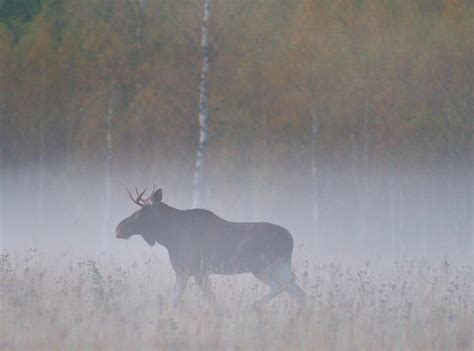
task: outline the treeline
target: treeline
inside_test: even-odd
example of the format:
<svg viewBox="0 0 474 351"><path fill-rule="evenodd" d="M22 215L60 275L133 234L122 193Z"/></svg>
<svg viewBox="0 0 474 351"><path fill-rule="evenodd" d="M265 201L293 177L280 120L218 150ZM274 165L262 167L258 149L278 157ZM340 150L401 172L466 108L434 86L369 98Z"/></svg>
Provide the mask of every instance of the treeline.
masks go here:
<svg viewBox="0 0 474 351"><path fill-rule="evenodd" d="M470 240L469 218L472 207L470 181L473 126L473 26L474 8L469 0L398 1L362 0L342 1L304 0L296 1L213 0L210 28L211 60L209 87L210 142L207 151L206 173L209 207L222 189L237 194L237 203L250 202L257 208L273 209L283 187L308 209L301 214L303 231L347 235L371 241L388 228L395 243L422 231L424 243L434 236L441 237L451 228L457 244ZM164 175L171 169L189 177L190 187L198 135L198 110L202 1L86 0L0 0L0 116L3 170L39 164L39 177L50 178L46 164L64 164L63 172L79 175L87 169L86 165L100 165L110 156L113 170L136 167ZM368 217L383 204L388 209L380 224ZM430 219L434 213L447 213L452 217L443 217L442 225ZM439 208L432 208L438 200L445 200ZM343 214L346 225L336 224ZM342 204L334 199L350 198ZM462 218L464 224L453 227Z"/></svg>

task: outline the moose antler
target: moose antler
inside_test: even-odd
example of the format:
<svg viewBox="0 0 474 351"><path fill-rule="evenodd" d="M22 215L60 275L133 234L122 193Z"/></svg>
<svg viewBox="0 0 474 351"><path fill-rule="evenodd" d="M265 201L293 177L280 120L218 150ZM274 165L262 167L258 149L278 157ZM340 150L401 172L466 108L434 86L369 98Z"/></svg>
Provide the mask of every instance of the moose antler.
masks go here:
<svg viewBox="0 0 474 351"><path fill-rule="evenodd" d="M147 203L148 204L152 204L152 197L155 191L155 185L154 183L153 188L149 197L143 200L143 202Z"/></svg>
<svg viewBox="0 0 474 351"><path fill-rule="evenodd" d="M151 193L149 197L144 199L142 199L142 197L147 190L148 188L147 186L140 194L135 186L136 195L137 193L137 197L135 200L127 187L127 190L129 196L134 203L142 207L146 205L150 205L152 204L152 200L151 199L155 191L155 185L153 185L153 188Z"/></svg>
<svg viewBox="0 0 474 351"><path fill-rule="evenodd" d="M135 200L127 187L127 190L128 194L131 199L133 202L141 207L142 207L148 204L148 203L143 200L142 199L143 194L146 192L147 188L147 187L140 193L139 194L137 188L135 188L135 189L137 193L137 197Z"/></svg>
<svg viewBox="0 0 474 351"><path fill-rule="evenodd" d="M150 205L152 204L152 197L155 191L155 185L153 185L153 188L149 197L146 198L141 200L143 204ZM137 189L135 188L137 195L138 196L139 194Z"/></svg>

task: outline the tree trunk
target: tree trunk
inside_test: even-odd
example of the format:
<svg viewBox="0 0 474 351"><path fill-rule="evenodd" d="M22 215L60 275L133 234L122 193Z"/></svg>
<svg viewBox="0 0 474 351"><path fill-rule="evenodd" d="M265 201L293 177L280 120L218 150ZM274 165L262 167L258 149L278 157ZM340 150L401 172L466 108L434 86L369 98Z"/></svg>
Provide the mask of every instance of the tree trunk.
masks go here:
<svg viewBox="0 0 474 351"><path fill-rule="evenodd" d="M391 244L390 246L394 253L398 253L398 239L397 216L397 182L396 175L392 174L388 191L389 199L389 218L390 226Z"/></svg>
<svg viewBox="0 0 474 351"><path fill-rule="evenodd" d="M114 103L114 98L115 92L114 81L115 80L111 79L110 83L108 103L106 117L106 144L105 167L105 173L104 177L105 183L105 192L104 215L102 225L101 237L102 245L105 245L108 231L108 227L110 220L111 191L111 167L113 155L113 144L112 133L113 125Z"/></svg>
<svg viewBox="0 0 474 351"><path fill-rule="evenodd" d="M73 160L74 133L74 117L73 119L74 112L73 110L77 107L75 103L76 90L73 87L71 90L70 99L69 97L70 102L66 108L65 112L66 114L66 169L68 172L72 170Z"/></svg>
<svg viewBox="0 0 474 351"><path fill-rule="evenodd" d="M351 127L350 137L352 161L351 170L352 182L354 185L354 187L355 218L353 218L353 221L355 229L362 250L366 250L368 242L367 238L367 234L363 225L364 220L363 219L364 215L363 204L363 189L361 189L360 165L359 152L359 147L356 134L356 127L353 123Z"/></svg>
<svg viewBox="0 0 474 351"><path fill-rule="evenodd" d="M470 193L470 205L468 211L469 218L470 222L471 232L471 241L470 239L471 247L471 259L474 259L474 136L471 136L471 146L470 169L470 175L469 179ZM474 130L474 122L471 122L471 130Z"/></svg>
<svg viewBox="0 0 474 351"><path fill-rule="evenodd" d="M446 117L447 125L447 147L448 155L447 166L448 170L447 183L446 210L445 214L447 218L447 222L457 224L450 227L451 235L459 236L459 224L456 217L459 212L459 208L457 208L459 200L456 195L456 188L454 182L456 177L455 170L455 155L453 147L453 130L454 126L451 111L451 106L444 105L444 113ZM463 244L460 240L460 238L457 238L456 243L456 250L460 250L462 253Z"/></svg>
<svg viewBox="0 0 474 351"><path fill-rule="evenodd" d="M208 31L209 23L209 19L211 11L211 0L204 0L204 10L203 15L201 44L202 48L202 65L199 90L200 90L199 107L199 143L197 148L193 184L193 201L192 206L193 208L198 207L202 204L204 183L204 173L206 152L206 148L209 140L208 129L208 86L209 62L209 36Z"/></svg>
<svg viewBox="0 0 474 351"><path fill-rule="evenodd" d="M404 176L401 173L397 179L397 222L398 244L398 248L403 250L407 249L405 243L407 239L405 236L406 218L406 196Z"/></svg>
<svg viewBox="0 0 474 351"><path fill-rule="evenodd" d="M4 190L3 181L6 174L4 167L4 163L3 159L4 153L4 146L3 142L0 142L0 252L4 253L3 252L3 192ZM4 102L4 85L3 74L4 73L0 72L0 140L4 141L3 128L3 124L5 111Z"/></svg>
<svg viewBox="0 0 474 351"><path fill-rule="evenodd" d="M363 160L364 164L364 171L365 169L364 178L366 179L366 183L368 183L367 181L369 157L369 137L368 116L368 112L367 101L365 98L364 105L364 124L363 128L364 136L364 156Z"/></svg>
<svg viewBox="0 0 474 351"><path fill-rule="evenodd" d="M261 129L262 127L263 150L263 154L265 161L267 158L268 137L267 108L267 88L265 84L265 80L263 72L263 64L258 64L257 69L256 76L260 83L258 92L260 96L259 95L260 100L259 109L260 109L259 113L262 119L262 124Z"/></svg>
<svg viewBox="0 0 474 351"><path fill-rule="evenodd" d="M136 10L135 37L137 44L137 55L138 67L140 67L145 56L144 51L145 50L144 45L145 19L146 4L146 0L136 0ZM135 123L140 126L139 130L143 133L143 109L141 104L135 104L134 113ZM138 137L135 142L137 142L135 146L138 153L143 154L146 150L147 146L144 137ZM135 97L139 95L142 89L142 75L139 73L135 77ZM142 72L141 69L137 69L137 72Z"/></svg>
<svg viewBox="0 0 474 351"><path fill-rule="evenodd" d="M317 140L320 126L319 121L318 115L316 110L317 109L313 107L311 111L312 125L311 152L311 161L312 189L312 215L313 227L315 231L315 236L314 240L317 245L320 235L319 231L320 225L319 195L319 191L318 187L319 185L318 174L317 151Z"/></svg>
<svg viewBox="0 0 474 351"><path fill-rule="evenodd" d="M362 163L363 161L362 180L362 190L360 198L359 197L361 207L360 212L361 216L360 220L362 233L365 240L369 240L369 227L368 223L369 213L369 150L369 136L368 105L367 98L364 98L364 105L363 128L363 136L364 140L363 149L363 156Z"/></svg>
<svg viewBox="0 0 474 351"><path fill-rule="evenodd" d="M46 79L45 64L43 60L40 65L40 79L41 83L40 88L40 109L39 132L39 157L38 194L38 233L33 232L33 245L37 247L38 241L37 233L41 235L44 229L44 208L45 176L46 169L45 166L45 124L46 114L45 110L46 88Z"/></svg>

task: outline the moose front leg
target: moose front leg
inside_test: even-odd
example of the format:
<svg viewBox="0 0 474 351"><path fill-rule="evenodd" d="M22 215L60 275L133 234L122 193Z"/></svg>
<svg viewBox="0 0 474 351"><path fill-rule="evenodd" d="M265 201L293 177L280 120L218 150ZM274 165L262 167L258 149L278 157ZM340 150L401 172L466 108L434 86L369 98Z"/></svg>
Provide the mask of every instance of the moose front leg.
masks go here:
<svg viewBox="0 0 474 351"><path fill-rule="evenodd" d="M182 300L183 295L187 284L187 282L190 276L189 275L182 272L176 272L176 280L174 288L173 298L173 302L174 306L175 306L179 305Z"/></svg>

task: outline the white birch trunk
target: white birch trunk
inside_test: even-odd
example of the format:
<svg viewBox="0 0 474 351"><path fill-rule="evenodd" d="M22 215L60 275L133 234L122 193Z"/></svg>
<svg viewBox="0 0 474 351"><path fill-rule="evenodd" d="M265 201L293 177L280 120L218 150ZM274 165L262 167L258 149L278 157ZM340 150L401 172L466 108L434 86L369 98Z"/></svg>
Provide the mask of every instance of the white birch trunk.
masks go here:
<svg viewBox="0 0 474 351"><path fill-rule="evenodd" d="M109 96L106 115L106 144L105 167L105 175L104 173L105 187L104 214L102 224L101 239L102 245L105 245L108 231L108 226L110 222L111 189L111 167L113 155L113 142L112 135L113 125L114 103L114 80L111 78L109 92Z"/></svg>
<svg viewBox="0 0 474 351"><path fill-rule="evenodd" d="M72 113L68 109L66 117L67 121L66 132L66 168L69 172L72 166L72 152L73 130L73 124Z"/></svg>
<svg viewBox="0 0 474 351"><path fill-rule="evenodd" d="M144 57L144 26L146 6L146 0L133 0L136 1L137 14L136 18L137 17L135 29L135 36L138 47L138 51L137 53L139 65L141 65L142 61ZM136 103L134 110L135 123L141 127L143 122L142 119L143 114L143 110L141 104ZM138 74L135 78L135 97L139 95L142 89L141 76ZM141 154L145 150L146 146L142 138L136 138L136 142L135 146L137 150L137 152Z"/></svg>
<svg viewBox="0 0 474 351"><path fill-rule="evenodd" d="M354 185L355 191L354 191L356 207L356 212L357 214L354 222L357 234L360 239L361 248L365 251L367 242L366 234L363 227L363 218L364 214L363 209L362 193L360 175L360 169L359 150L358 143L356 137L355 127L352 123L350 135L350 140L352 152L351 153L352 157L351 174Z"/></svg>
<svg viewBox="0 0 474 351"><path fill-rule="evenodd" d="M265 81L263 77L262 71L263 69L263 65L260 65L257 72L260 83L259 91L260 97L260 111L262 118L262 128L263 148L263 152L264 158L266 161L267 153L267 148L268 144L267 139L268 135L267 128L267 100L266 87L264 83Z"/></svg>
<svg viewBox="0 0 474 351"><path fill-rule="evenodd" d="M396 176L392 176L390 182L389 197L389 201L390 209L389 207L390 217L390 222L391 244L391 249L396 253L398 248L397 217L397 199Z"/></svg>
<svg viewBox="0 0 474 351"><path fill-rule="evenodd" d="M268 145L268 140L267 142L268 136L267 128L268 130L267 123L267 115L266 110L263 110L262 117L262 121L263 137L263 141L264 155L266 160Z"/></svg>
<svg viewBox="0 0 474 351"><path fill-rule="evenodd" d="M197 148L193 184L193 200L192 207L195 208L201 205L203 196L204 174L206 150L209 138L208 131L208 89L209 59L209 32L208 34L209 21L211 10L211 0L204 0L204 7L201 37L202 57L202 64L199 89L200 93L199 104L199 143Z"/></svg>
<svg viewBox="0 0 474 351"><path fill-rule="evenodd" d="M41 89L40 94L40 110L39 133L39 164L38 187L38 210L38 231L40 235L44 229L44 213L45 171L46 173L45 164L45 117L46 79L45 64L43 60L41 63L40 72ZM33 245L37 247L38 241L37 232L33 232Z"/></svg>
<svg viewBox="0 0 474 351"><path fill-rule="evenodd" d="M73 157L73 150L74 128L74 123L73 112L77 107L75 102L76 92L76 88L71 88L69 95L69 99L71 102L66 108L66 168L67 172L72 171Z"/></svg>
<svg viewBox="0 0 474 351"><path fill-rule="evenodd" d="M319 183L318 178L317 148L317 140L320 126L316 108L312 108L311 112L312 126L311 151L311 164L312 186L312 213L313 227L315 231L315 240L317 243L319 236L319 219L320 215L319 206L319 194L318 187Z"/></svg>
<svg viewBox="0 0 474 351"><path fill-rule="evenodd" d="M401 180L398 183L398 209L399 213L398 222L398 230L399 234L403 233L405 230L405 189L404 185Z"/></svg>
<svg viewBox="0 0 474 351"><path fill-rule="evenodd" d="M425 177L421 177L419 186L421 194L421 207L420 211L421 223L421 233L419 234L421 238L420 240L422 248L421 249L422 257L427 258L428 252L428 246L429 234L427 228L427 221L429 217L429 212L427 208L427 197L426 182Z"/></svg>
<svg viewBox="0 0 474 351"><path fill-rule="evenodd" d="M366 172L368 171L369 149L369 135L368 120L367 101L365 101L364 112L364 128L363 126L364 134L364 167ZM364 177L367 178L367 177L368 176Z"/></svg>
<svg viewBox="0 0 474 351"><path fill-rule="evenodd" d="M369 136L368 113L368 106L367 97L364 100L364 108L363 131L364 142L363 149L363 174L362 179L363 185L362 196L360 196L361 216L361 230L363 233L363 237L367 240L369 233L368 233L369 201L370 200L368 196L369 192Z"/></svg>
<svg viewBox="0 0 474 351"><path fill-rule="evenodd" d="M468 156L470 164L467 171L468 173L468 188L469 186L468 194L469 198L468 199L468 207L467 214L469 217L468 227L467 230L470 230L470 247L468 251L469 259L472 261L474 258L474 135L471 135L470 144L470 155ZM474 121L471 120L469 128L474 131Z"/></svg>
<svg viewBox="0 0 474 351"><path fill-rule="evenodd" d="M448 195L446 200L447 202L447 213L448 221L455 221L456 205L457 201L453 201L456 197L456 192L455 187L453 182L455 177L454 170L454 156L455 156L453 148L453 121L450 108L452 106L445 106L444 111L446 118L448 126L447 136L448 160L448 181L447 179ZM462 253L463 244L459 237L456 243L456 249L459 249ZM457 235L461 234L458 231Z"/></svg>
<svg viewBox="0 0 474 351"><path fill-rule="evenodd" d="M0 142L0 252L4 253L3 252L3 194L4 188L3 184L6 173L4 167L3 157L4 155L4 149L3 144L4 143ZM0 140L3 140L3 125L5 109L4 108L4 87L3 74L4 73L0 72Z"/></svg>

